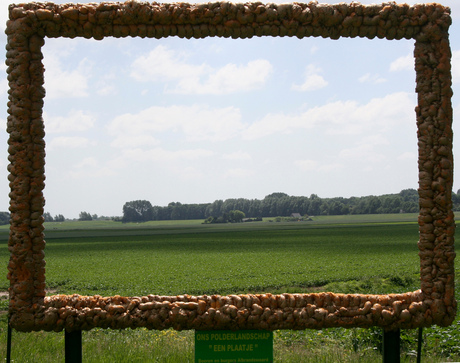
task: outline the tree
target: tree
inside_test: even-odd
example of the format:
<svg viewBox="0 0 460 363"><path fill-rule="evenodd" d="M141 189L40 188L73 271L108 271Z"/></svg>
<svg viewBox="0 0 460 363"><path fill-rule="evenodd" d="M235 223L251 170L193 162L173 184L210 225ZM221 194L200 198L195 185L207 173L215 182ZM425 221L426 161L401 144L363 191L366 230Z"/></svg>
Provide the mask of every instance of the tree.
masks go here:
<svg viewBox="0 0 460 363"><path fill-rule="evenodd" d="M6 212L0 212L0 225L5 225L10 223L10 213Z"/></svg>
<svg viewBox="0 0 460 363"><path fill-rule="evenodd" d="M50 213L49 212L45 212L43 215L44 218L44 222L53 222L54 220Z"/></svg>
<svg viewBox="0 0 460 363"><path fill-rule="evenodd" d="M316 215L320 214L320 212L322 201L316 194L311 194L310 199L309 207L308 212L309 215Z"/></svg>
<svg viewBox="0 0 460 363"><path fill-rule="evenodd" d="M185 217L185 213L184 208L185 210L185 205L183 205L179 202L172 202L168 204L168 206L171 212L170 215L170 219L173 220L177 220L186 219Z"/></svg>
<svg viewBox="0 0 460 363"><path fill-rule="evenodd" d="M282 198L289 197L289 195L285 193L281 192L276 192L271 194L270 194L264 197L266 198L263 199L276 198Z"/></svg>
<svg viewBox="0 0 460 363"><path fill-rule="evenodd" d="M246 215L251 218L259 217L262 216L262 212L261 210L262 204L261 200L255 199L253 201L252 199L249 208Z"/></svg>
<svg viewBox="0 0 460 363"><path fill-rule="evenodd" d="M153 209L152 205L149 201L143 200L137 200L135 201L127 202L123 207L123 216L122 221L123 223L132 222L143 222L153 220Z"/></svg>
<svg viewBox="0 0 460 363"><path fill-rule="evenodd" d="M223 200L217 200L210 204L206 207L205 215L209 217L210 216L214 216L221 215L222 212Z"/></svg>
<svg viewBox="0 0 460 363"><path fill-rule="evenodd" d="M228 220L233 223L235 223L242 222L245 217L245 213L239 210L231 210L228 214Z"/></svg>
<svg viewBox="0 0 460 363"><path fill-rule="evenodd" d="M60 215L57 215L54 217L54 221L59 222L64 222L65 220L64 216L62 214L58 214Z"/></svg>
<svg viewBox="0 0 460 363"><path fill-rule="evenodd" d="M400 191L399 195L403 198L404 201L418 201L419 196L417 190L411 188L409 189L405 189Z"/></svg>
<svg viewBox="0 0 460 363"><path fill-rule="evenodd" d="M79 216L79 220L82 221L91 221L92 219L92 217L90 213L86 212L80 212Z"/></svg>
<svg viewBox="0 0 460 363"><path fill-rule="evenodd" d="M368 201L368 206L367 213L371 214L375 214L378 213L378 209L380 208L381 204L380 200L378 197L374 196L370 196L369 200Z"/></svg>

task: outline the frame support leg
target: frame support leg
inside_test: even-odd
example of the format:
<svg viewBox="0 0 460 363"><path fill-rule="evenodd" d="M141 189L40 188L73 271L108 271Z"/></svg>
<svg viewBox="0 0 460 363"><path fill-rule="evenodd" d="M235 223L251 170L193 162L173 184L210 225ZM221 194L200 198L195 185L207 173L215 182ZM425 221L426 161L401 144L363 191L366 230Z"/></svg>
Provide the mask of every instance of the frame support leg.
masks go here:
<svg viewBox="0 0 460 363"><path fill-rule="evenodd" d="M383 338L383 363L400 363L400 330L398 329L394 331L384 331Z"/></svg>
<svg viewBox="0 0 460 363"><path fill-rule="evenodd" d="M7 349L6 358L6 362L9 363L11 362L11 353L12 335L12 329L10 325L10 321L8 316L7 338Z"/></svg>
<svg viewBox="0 0 460 363"><path fill-rule="evenodd" d="M418 331L418 338L417 355L417 363L421 363L422 348L423 338L423 329L421 326Z"/></svg>
<svg viewBox="0 0 460 363"><path fill-rule="evenodd" d="M80 330L69 332L65 331L65 363L82 363L82 331Z"/></svg>

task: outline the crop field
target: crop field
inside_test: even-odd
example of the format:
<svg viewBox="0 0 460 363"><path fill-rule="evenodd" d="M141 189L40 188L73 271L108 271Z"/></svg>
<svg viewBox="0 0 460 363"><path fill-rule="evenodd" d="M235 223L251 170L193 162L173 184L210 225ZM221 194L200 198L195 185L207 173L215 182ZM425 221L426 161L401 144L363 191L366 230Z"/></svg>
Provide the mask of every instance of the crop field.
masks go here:
<svg viewBox="0 0 460 363"><path fill-rule="evenodd" d="M388 215L314 217L313 222L262 222L205 225L198 221L149 222L140 224L124 224L108 221L45 223L46 244L45 253L47 286L50 294L56 293L111 296L116 294L130 296L153 294L171 295L184 294L225 294L255 292L294 292L327 291L349 293L383 293L411 291L419 288L418 226L416 214ZM151 332L143 330L114 332L96 329L84 333L84 361L144 361L149 354L161 355L159 362L184 362L193 360L193 332ZM313 355L321 361L374 361L379 354L375 347L379 342L374 330L354 329L345 333L343 329L333 329L323 332L275 332L275 361L285 362L306 361L305 350L311 352L320 346L327 347ZM13 349L24 351L22 361L46 361L48 356L63 358L63 334L39 332L13 335ZM432 334L436 346L427 346L433 362L442 357L459 357L458 319L453 327L445 329L431 328L426 334ZM4 274L0 275L0 290L7 290L6 267L10 256L7 249L8 227L0 227L0 263L5 267ZM5 318L0 321L0 354L4 354ZM405 341L414 343L413 333L404 336ZM2 298L0 308L6 310L7 300ZM413 344L406 349L410 352L417 347ZM134 346L127 351L127 345Z"/></svg>
<svg viewBox="0 0 460 363"><path fill-rule="evenodd" d="M117 294L126 296L154 294L172 295L183 294L224 294L287 289L291 290L323 286L332 282L377 278L403 278L408 282L413 282L416 289L419 264L417 249L418 226L414 222L398 223L369 223L333 224L301 222L293 223L250 223L238 225L202 225L198 222L173 225L164 224L138 225L130 226L112 222L100 223L97 229L89 222L78 224L86 228L70 230L49 225L46 231L46 266L47 286L61 293L69 293L111 295ZM7 264L7 251L4 245L1 255L2 263ZM7 287L7 279L3 276L0 286ZM369 293L383 293L383 291L369 291Z"/></svg>

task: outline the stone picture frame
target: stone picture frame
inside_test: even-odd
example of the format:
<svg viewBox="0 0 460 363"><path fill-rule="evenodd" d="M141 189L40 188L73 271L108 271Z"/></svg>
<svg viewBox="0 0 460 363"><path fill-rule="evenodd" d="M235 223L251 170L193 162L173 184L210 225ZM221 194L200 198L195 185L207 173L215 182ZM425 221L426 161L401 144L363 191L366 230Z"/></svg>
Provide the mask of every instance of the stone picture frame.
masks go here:
<svg viewBox="0 0 460 363"><path fill-rule="evenodd" d="M448 32L451 22L450 9L438 4L399 5L391 1L377 5L362 5L358 3L328 5L315 2L279 4L217 2L202 4L173 3L166 4L130 1L123 3L58 4L49 3L10 4L6 32L8 37L6 60L9 85L8 111L10 204L11 220L9 244L10 258L8 266L10 325L18 331L46 330L69 331L101 328L198 329L318 329L330 327L363 327L378 326L388 330L451 324L456 314L456 302L454 296L454 237L455 227L451 198L453 178L451 80L451 55ZM370 295L324 293L304 294L256 294L221 296L164 296L150 295L141 297L60 295L46 296L43 223L45 166L44 121L42 117L43 102L45 95L43 57L41 50L45 37L85 37L99 40L109 36L161 38L171 36L186 38L220 37L245 38L256 36L295 36L299 38L317 36L326 38L357 37L388 39L413 39L418 103L415 110L418 129L419 169L419 222L420 290L400 294Z"/></svg>

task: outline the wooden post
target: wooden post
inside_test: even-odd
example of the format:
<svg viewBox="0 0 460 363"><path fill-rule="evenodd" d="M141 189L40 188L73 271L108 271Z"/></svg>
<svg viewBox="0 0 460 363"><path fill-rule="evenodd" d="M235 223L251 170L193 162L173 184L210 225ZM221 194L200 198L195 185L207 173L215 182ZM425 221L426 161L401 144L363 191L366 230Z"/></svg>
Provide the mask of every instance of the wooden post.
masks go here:
<svg viewBox="0 0 460 363"><path fill-rule="evenodd" d="M12 329L10 325L10 320L8 316L7 338L7 349L6 358L6 362L9 363L11 362L11 352L12 334Z"/></svg>
<svg viewBox="0 0 460 363"><path fill-rule="evenodd" d="M69 332L65 331L65 363L82 363L82 331L80 330Z"/></svg>
<svg viewBox="0 0 460 363"><path fill-rule="evenodd" d="M394 331L384 331L383 338L383 363L400 363L400 330L398 329Z"/></svg>
<svg viewBox="0 0 460 363"><path fill-rule="evenodd" d="M417 363L421 363L422 348L423 338L423 329L424 328L420 327L418 333L418 338L417 355Z"/></svg>

